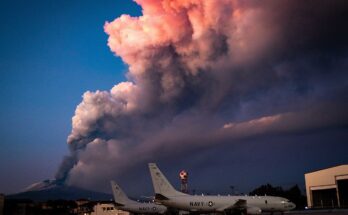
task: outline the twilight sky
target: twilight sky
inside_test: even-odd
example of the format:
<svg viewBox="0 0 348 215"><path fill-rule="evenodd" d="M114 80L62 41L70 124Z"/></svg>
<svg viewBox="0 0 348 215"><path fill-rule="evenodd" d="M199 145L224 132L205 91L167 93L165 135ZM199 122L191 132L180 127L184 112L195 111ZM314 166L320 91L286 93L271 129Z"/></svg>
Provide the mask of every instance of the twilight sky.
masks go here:
<svg viewBox="0 0 348 215"><path fill-rule="evenodd" d="M231 184L244 193L266 182L287 187L296 184L303 186L304 172L341 164L348 163L348 72L348 30L346 26L348 7L345 1L249 1L227 0L216 1L186 0L139 0L135 2L123 0L105 1L101 4L91 1L24 1L2 1L0 7L1 32L0 37L0 89L2 100L0 107L0 192L9 193L18 192L30 184L49 178L55 178L67 184L80 186L89 189L110 192L108 181L114 179L124 186L126 191L134 195L150 194L152 190L146 162L156 162L176 186L179 182L177 174L183 168L189 171L189 187L206 192L227 193Z"/></svg>

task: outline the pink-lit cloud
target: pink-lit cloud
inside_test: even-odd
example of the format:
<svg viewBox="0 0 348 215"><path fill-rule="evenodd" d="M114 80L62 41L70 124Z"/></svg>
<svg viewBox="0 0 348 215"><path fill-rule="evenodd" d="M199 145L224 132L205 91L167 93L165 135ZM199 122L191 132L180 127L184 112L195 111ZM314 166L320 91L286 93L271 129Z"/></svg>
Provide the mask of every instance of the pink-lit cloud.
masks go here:
<svg viewBox="0 0 348 215"><path fill-rule="evenodd" d="M312 40L298 41L303 28L299 20L289 21L287 15L291 15L294 11L300 16L307 16L307 6L303 6L302 11L292 1L286 1L281 5L275 1L268 1L263 4L251 1L225 0L218 1L202 0L135 0L143 9L143 16L135 17L123 15L111 22L106 22L104 28L109 37L108 44L112 52L118 56L129 66L128 81L116 84L110 91L85 92L81 103L77 107L72 122L72 131L67 140L72 153L66 158L57 174L58 179L65 179L69 176L69 183L77 184L82 176L86 179L82 185L87 186L103 182L109 178L118 176L126 171L130 171L146 161L166 158L171 159L185 148L186 153L193 149L216 146L229 141L235 143L242 139L262 135L282 134L345 125L348 117L343 113L347 104L339 98L333 98L332 105L325 96L343 92L347 83L341 77L345 77L340 68L346 68L346 58L337 58L334 64L326 65L335 75L327 74L316 62L322 51L318 51L316 55L307 52L307 47L316 43ZM316 19L308 18L314 31L307 31L307 38L317 33ZM335 87L331 84L337 80L341 80ZM325 11L325 5L316 9ZM110 173L110 165L114 169Z"/></svg>

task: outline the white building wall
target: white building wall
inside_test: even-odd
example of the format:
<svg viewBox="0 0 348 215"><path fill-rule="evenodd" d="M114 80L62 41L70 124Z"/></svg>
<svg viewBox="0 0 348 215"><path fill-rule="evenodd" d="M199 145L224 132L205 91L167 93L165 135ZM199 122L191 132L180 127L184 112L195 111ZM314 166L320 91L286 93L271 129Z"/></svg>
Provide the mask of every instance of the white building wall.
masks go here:
<svg viewBox="0 0 348 215"><path fill-rule="evenodd" d="M313 172L312 172L305 174L306 191L308 207L312 207L312 201L311 190L325 189L334 188L337 190L337 187L336 180L348 176L348 165L341 165L339 166L338 166Z"/></svg>
<svg viewBox="0 0 348 215"><path fill-rule="evenodd" d="M127 212L120 210L116 209L113 204L105 204L101 203L103 204L98 204L94 206L94 212L93 212L89 215L129 215L129 212Z"/></svg>

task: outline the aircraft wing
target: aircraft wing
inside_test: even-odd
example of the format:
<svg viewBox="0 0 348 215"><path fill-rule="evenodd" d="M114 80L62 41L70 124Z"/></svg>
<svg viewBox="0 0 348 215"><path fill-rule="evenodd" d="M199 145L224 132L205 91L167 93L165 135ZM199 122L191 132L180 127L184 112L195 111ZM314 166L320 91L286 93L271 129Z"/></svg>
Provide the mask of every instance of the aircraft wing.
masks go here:
<svg viewBox="0 0 348 215"><path fill-rule="evenodd" d="M218 211L223 211L237 209L246 209L247 207L247 201L243 199L240 199L236 201L236 202L229 205L227 205L223 207L218 209Z"/></svg>

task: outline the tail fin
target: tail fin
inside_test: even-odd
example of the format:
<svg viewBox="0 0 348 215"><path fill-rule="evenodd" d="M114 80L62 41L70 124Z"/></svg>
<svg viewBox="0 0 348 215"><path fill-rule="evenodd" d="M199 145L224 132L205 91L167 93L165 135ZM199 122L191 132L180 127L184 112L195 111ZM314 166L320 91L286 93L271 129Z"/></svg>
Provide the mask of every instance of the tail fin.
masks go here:
<svg viewBox="0 0 348 215"><path fill-rule="evenodd" d="M120 186L113 181L111 181L111 185L112 189L115 202L117 204L120 206L122 206L126 204L127 202L131 201L123 191Z"/></svg>
<svg viewBox="0 0 348 215"><path fill-rule="evenodd" d="M154 189L156 194L155 198L158 199L164 200L171 196L176 196L187 195L187 194L180 192L174 189L167 179L160 170L155 163L148 163L149 167L153 184Z"/></svg>

